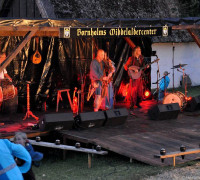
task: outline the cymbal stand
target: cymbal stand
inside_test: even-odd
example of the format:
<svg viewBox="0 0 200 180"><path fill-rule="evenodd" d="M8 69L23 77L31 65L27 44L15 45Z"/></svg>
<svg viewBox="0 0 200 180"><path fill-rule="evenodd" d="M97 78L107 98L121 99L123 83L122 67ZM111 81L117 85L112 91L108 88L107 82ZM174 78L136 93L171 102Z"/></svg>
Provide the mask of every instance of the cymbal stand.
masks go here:
<svg viewBox="0 0 200 180"><path fill-rule="evenodd" d="M27 84L27 111L25 117L22 119L25 120L31 116L36 120L39 120L39 118L33 114L30 110L30 83L32 83L28 81Z"/></svg>

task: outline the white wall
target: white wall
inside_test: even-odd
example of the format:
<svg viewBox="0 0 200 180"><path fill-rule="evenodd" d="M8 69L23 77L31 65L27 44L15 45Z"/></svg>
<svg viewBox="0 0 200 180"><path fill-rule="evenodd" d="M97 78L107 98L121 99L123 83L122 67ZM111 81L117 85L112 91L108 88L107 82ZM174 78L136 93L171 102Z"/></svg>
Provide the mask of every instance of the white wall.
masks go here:
<svg viewBox="0 0 200 180"><path fill-rule="evenodd" d="M194 42L190 42L192 43L174 43L174 65L183 64L188 64L187 66L183 67L185 69L185 73L188 74L192 82L192 86L200 85L200 49L196 43ZM169 87L173 87L173 71L171 68L173 67L172 63L173 55L173 43L155 43L153 44L152 45L152 51L156 51L157 53L158 58L160 59L159 63L160 75L160 79L163 75L163 72L166 71L170 72L170 82ZM151 79L152 83L157 81L157 63L153 63L151 67ZM182 74L175 69L174 72L174 85L175 87L179 87ZM156 84L152 84L152 88L156 88ZM152 56L152 61L156 59L156 57Z"/></svg>

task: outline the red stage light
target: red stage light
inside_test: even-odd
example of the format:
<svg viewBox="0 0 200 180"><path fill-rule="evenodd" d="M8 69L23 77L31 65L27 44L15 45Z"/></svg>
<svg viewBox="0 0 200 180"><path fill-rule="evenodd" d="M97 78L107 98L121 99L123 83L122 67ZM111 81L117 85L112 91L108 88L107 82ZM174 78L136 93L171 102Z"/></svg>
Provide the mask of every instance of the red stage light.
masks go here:
<svg viewBox="0 0 200 180"><path fill-rule="evenodd" d="M186 102L187 101L189 101L193 98L191 97L185 97Z"/></svg>
<svg viewBox="0 0 200 180"><path fill-rule="evenodd" d="M150 92L149 90L146 90L144 93L145 98L149 98L151 93Z"/></svg>

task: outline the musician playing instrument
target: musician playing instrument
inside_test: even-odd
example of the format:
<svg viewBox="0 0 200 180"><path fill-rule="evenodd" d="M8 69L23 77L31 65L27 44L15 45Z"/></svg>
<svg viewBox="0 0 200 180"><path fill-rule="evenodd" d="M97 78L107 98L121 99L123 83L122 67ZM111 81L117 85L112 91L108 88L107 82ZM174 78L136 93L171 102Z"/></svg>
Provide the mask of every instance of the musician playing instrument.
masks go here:
<svg viewBox="0 0 200 180"><path fill-rule="evenodd" d="M169 79L168 74L169 74L166 70L163 74L163 76L159 84L159 92L158 99L161 100L162 100L165 95L166 95L166 90L170 82L170 77Z"/></svg>
<svg viewBox="0 0 200 180"><path fill-rule="evenodd" d="M131 103L130 108L133 109L135 104L138 108L141 108L140 103L142 101L143 97L143 83L141 75L139 78L135 79L130 78L129 92L131 93ZM128 58L128 59L125 65L124 64L124 68L127 72L131 66L143 67L145 66L144 59L144 58L141 53L141 48L138 46L137 46L133 49L132 54L132 56ZM134 71L135 73L139 72L139 69L135 68ZM149 67L148 65L147 68ZM130 74L129 75L130 77Z"/></svg>
<svg viewBox="0 0 200 180"><path fill-rule="evenodd" d="M6 69L3 69L2 73L1 71L0 74L0 102L4 101L3 100L3 96L2 85L1 80L6 79L6 78L11 82L12 82L12 78L8 75ZM6 58L6 54L4 53L0 53L0 65L3 63Z"/></svg>
<svg viewBox="0 0 200 180"><path fill-rule="evenodd" d="M0 79L5 79L6 78L11 82L12 82L12 78L8 75L6 69L5 69L1 72L0 73ZM4 53L0 53L0 65L3 63L6 58L6 54Z"/></svg>
<svg viewBox="0 0 200 180"><path fill-rule="evenodd" d="M109 80L107 79L109 78L104 75L105 66L105 63L103 61L105 54L104 50L100 49L97 51L97 55L95 59L93 59L90 65L90 77L92 86L95 88L95 93L94 106L94 110L95 112L98 111L101 105L102 99L102 88L103 82L102 84L103 79L105 81Z"/></svg>
<svg viewBox="0 0 200 180"><path fill-rule="evenodd" d="M109 80L105 82L104 80L103 84L104 90L105 91L103 95L105 97L102 99L101 108L102 109L104 110L111 109L113 108L114 100L113 102L114 93L112 81L112 77L115 71L115 67L114 65L115 63L108 57L106 52L105 51L105 56L103 60L105 64L105 69L104 74L107 75L108 79Z"/></svg>

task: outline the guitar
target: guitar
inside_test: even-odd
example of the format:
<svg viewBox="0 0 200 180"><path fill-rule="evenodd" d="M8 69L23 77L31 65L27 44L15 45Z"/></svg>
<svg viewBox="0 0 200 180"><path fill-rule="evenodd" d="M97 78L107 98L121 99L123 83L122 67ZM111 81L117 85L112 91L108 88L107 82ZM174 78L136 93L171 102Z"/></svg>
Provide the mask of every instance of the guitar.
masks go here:
<svg viewBox="0 0 200 180"><path fill-rule="evenodd" d="M133 79L138 79L141 75L143 69L144 69L151 64L152 64L159 61L159 59L157 59L153 61L152 62L147 64L143 67L134 66L130 66L128 69L128 73L132 80Z"/></svg>
<svg viewBox="0 0 200 180"><path fill-rule="evenodd" d="M35 38L36 44L36 51L33 55L32 58L32 62L35 64L39 64L41 62L42 58L40 52L39 54L38 48L39 38L37 37Z"/></svg>

